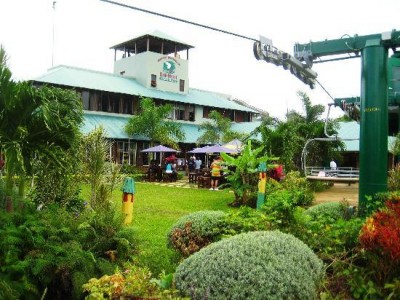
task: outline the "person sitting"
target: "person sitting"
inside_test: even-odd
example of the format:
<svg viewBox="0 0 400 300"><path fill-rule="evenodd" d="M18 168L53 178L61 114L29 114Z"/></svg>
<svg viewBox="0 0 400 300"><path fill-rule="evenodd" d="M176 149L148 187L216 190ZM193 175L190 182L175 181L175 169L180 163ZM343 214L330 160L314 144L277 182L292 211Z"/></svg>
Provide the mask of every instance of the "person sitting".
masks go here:
<svg viewBox="0 0 400 300"><path fill-rule="evenodd" d="M166 168L165 173L169 174L173 173L172 166L172 165L169 161L166 166Z"/></svg>
<svg viewBox="0 0 400 300"><path fill-rule="evenodd" d="M176 164L171 162L168 162L166 166L165 173L166 174L167 174L168 181L176 181L177 179L177 175Z"/></svg>

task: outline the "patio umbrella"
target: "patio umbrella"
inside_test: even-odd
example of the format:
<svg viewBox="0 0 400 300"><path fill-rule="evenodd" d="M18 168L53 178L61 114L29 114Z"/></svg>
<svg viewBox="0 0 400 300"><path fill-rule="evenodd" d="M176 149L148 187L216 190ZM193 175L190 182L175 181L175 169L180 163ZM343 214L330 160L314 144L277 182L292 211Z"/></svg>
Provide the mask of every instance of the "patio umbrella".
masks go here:
<svg viewBox="0 0 400 300"><path fill-rule="evenodd" d="M207 146L196 148L192 150L187 152L188 153L196 154L197 153L207 153L206 148L207 150L210 146L208 144Z"/></svg>
<svg viewBox="0 0 400 300"><path fill-rule="evenodd" d="M217 144L205 149L206 151L206 153L227 153L229 154L236 153L240 152L238 150L232 149L222 146L218 144Z"/></svg>
<svg viewBox="0 0 400 300"><path fill-rule="evenodd" d="M162 153L167 152L174 152L174 153L178 152L177 150L170 148L167 147L162 145L158 145L153 147L141 150L141 152L146 152L151 153L158 152Z"/></svg>
<svg viewBox="0 0 400 300"><path fill-rule="evenodd" d="M175 153L179 151L176 150L162 145L158 145L153 147L141 150L141 152L154 153L160 153L171 152ZM160 165L161 163L161 154L160 156Z"/></svg>
<svg viewBox="0 0 400 300"><path fill-rule="evenodd" d="M243 147L243 143L239 140L237 139L235 139L227 143L222 145L224 147L229 148L235 150L237 150L239 152L241 151Z"/></svg>

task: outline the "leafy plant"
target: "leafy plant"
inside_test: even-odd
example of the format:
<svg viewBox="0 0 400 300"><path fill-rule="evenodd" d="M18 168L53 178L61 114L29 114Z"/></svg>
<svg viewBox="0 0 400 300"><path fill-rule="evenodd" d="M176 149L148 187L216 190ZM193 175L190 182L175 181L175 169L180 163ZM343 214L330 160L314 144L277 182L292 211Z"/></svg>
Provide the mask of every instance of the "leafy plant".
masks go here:
<svg viewBox="0 0 400 300"><path fill-rule="evenodd" d="M285 180L282 183L282 188L287 190L293 195L295 203L300 206L307 206L311 205L314 199L314 194L311 188L310 184L305 177L300 175L300 172L296 171L291 171L286 174Z"/></svg>
<svg viewBox="0 0 400 300"><path fill-rule="evenodd" d="M323 277L324 271L323 264L311 250L302 242L293 236L276 231L263 232L263 231L239 234L212 244L189 257L178 266L175 275L176 286L182 293L194 299L301 299L312 299L316 297L316 291Z"/></svg>
<svg viewBox="0 0 400 300"><path fill-rule="evenodd" d="M181 128L181 124L167 119L173 108L172 104L168 104L157 106L151 98L142 98L140 102L140 115L133 116L129 119L125 129L128 135L141 135L150 139L150 143L152 146L155 141L172 146L176 146L178 142L184 140L184 133Z"/></svg>
<svg viewBox="0 0 400 300"><path fill-rule="evenodd" d="M391 191L396 191L400 190L400 164L397 164L393 169L389 170L388 175L389 173L388 180L388 190ZM400 143L400 134L398 134L398 137Z"/></svg>
<svg viewBox="0 0 400 300"><path fill-rule="evenodd" d="M14 176L18 176L19 195L24 196L26 176L32 176L32 165L37 155L44 156L59 164L63 164L57 155L59 149L68 149L75 141L79 133L79 126L83 119L83 114L81 101L75 92L47 86L35 87L29 82L16 82L12 80L12 74L6 63L5 54L2 48L2 61L0 61L0 113L2 122L0 124L0 136L1 152L6 156L6 192L10 193L14 184Z"/></svg>
<svg viewBox="0 0 400 300"><path fill-rule="evenodd" d="M196 252L205 246L216 240L225 225L225 213L221 211L200 211L185 216L181 218L173 225L168 234L168 245L172 247L180 253L184 258Z"/></svg>
<svg viewBox="0 0 400 300"><path fill-rule="evenodd" d="M399 199L391 199L387 201L384 209L373 214L366 222L362 228L360 236L360 241L364 249L373 253L382 259L382 263L389 263L388 267L391 266L400 264L400 203Z"/></svg>
<svg viewBox="0 0 400 300"><path fill-rule="evenodd" d="M176 289L174 291L170 278L172 277L161 274L160 279L156 279L152 277L152 274L148 268L141 268L129 263L126 263L121 272L118 268L115 273L111 275L105 275L98 279L94 278L90 279L88 283L84 284L83 288L87 295L85 298L89 300L94 299L161 299L183 299L178 297ZM169 290L166 288L172 288L173 288Z"/></svg>
<svg viewBox="0 0 400 300"><path fill-rule="evenodd" d="M199 138L197 139L197 143L202 144L213 143L211 144L219 143L219 144L228 142L235 138L242 138L243 134L232 130L231 125L232 123L230 119L223 116L222 114L215 110L214 110L209 113L208 117L211 121L206 121L199 125L199 130L203 132Z"/></svg>
<svg viewBox="0 0 400 300"><path fill-rule="evenodd" d="M248 141L247 145L245 146L240 155L236 157L221 153L221 155L224 161L224 164L228 166L227 173L227 180L235 196L235 202L231 205L237 206L244 205L248 205L252 193L256 192L258 187L258 175L259 171L258 168L261 162L265 162L278 159L274 157L262 156L263 150L263 146L253 150L251 145L251 141Z"/></svg>
<svg viewBox="0 0 400 300"><path fill-rule="evenodd" d="M270 222L263 212L244 206L236 210L228 212L225 216L225 227L222 228L222 232L223 236L230 236L246 232L267 230L271 228Z"/></svg>
<svg viewBox="0 0 400 300"><path fill-rule="evenodd" d="M0 246L2 250L0 254L0 282L8 286L12 293L22 295L28 299L38 299L45 293L49 299L78 299L81 294L80 286L91 278L112 272L115 267L114 263L125 260L132 255L135 245L135 235L133 231L127 229L121 230L121 220L106 218L89 209L79 213L71 213L56 205L52 205L38 212L30 203L26 203L20 213L0 213L0 223L5 224L0 230Z"/></svg>
<svg viewBox="0 0 400 300"><path fill-rule="evenodd" d="M351 217L355 213L354 208L349 206L347 202L326 202L328 203L323 203L309 207L309 208L304 212L314 220L319 219L329 219L333 221L341 219L347 219Z"/></svg>

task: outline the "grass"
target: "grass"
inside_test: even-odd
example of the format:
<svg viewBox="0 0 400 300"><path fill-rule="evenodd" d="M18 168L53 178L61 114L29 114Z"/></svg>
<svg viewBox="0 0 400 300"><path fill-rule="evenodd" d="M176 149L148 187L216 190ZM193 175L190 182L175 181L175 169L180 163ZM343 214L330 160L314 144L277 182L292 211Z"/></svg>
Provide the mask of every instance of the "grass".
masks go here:
<svg viewBox="0 0 400 300"><path fill-rule="evenodd" d="M226 190L216 191L211 191L204 189L197 189L174 187L162 186L152 183L148 183L136 182L136 188L135 199L133 207L133 221L131 225L135 228L137 233L138 251L137 255L134 259L137 264L144 266L148 266L154 275L158 275L163 270L167 273L173 273L176 267L179 262L175 252L167 247L167 233L171 227L180 217L193 212L203 210L218 210L227 211L232 209L227 205L234 200L234 195ZM122 200L122 192L116 189L113 193L113 200L120 204ZM83 195L88 195L88 189L84 188Z"/></svg>

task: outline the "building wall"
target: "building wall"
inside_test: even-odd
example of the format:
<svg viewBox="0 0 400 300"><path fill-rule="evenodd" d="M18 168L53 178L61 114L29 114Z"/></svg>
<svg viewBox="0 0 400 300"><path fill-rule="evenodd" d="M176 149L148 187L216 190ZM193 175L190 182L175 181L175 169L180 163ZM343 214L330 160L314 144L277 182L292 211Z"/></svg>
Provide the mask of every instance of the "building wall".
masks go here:
<svg viewBox="0 0 400 300"><path fill-rule="evenodd" d="M169 56L153 52L144 52L133 56L123 58L114 63L114 74L133 77L143 85L149 88L152 87L164 91L178 93L187 93L189 89L188 66L188 61L178 57ZM181 89L181 80L184 80L183 92Z"/></svg>

